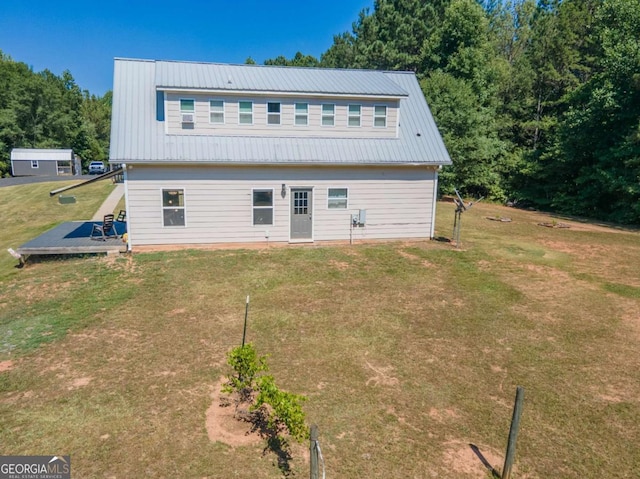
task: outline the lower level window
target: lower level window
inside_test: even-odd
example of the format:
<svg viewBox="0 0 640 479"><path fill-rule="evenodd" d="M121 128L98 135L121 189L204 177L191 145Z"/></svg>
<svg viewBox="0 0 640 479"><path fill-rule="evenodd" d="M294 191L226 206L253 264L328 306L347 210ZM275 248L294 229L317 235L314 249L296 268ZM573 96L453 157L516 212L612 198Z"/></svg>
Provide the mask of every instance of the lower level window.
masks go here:
<svg viewBox="0 0 640 479"><path fill-rule="evenodd" d="M32 160L31 163L31 167L34 168L39 168L39 164L37 160Z"/></svg>
<svg viewBox="0 0 640 479"><path fill-rule="evenodd" d="M348 206L348 188L328 188L328 209L346 209Z"/></svg>
<svg viewBox="0 0 640 479"><path fill-rule="evenodd" d="M252 193L253 223L253 225L273 225L273 189L255 189Z"/></svg>
<svg viewBox="0 0 640 479"><path fill-rule="evenodd" d="M184 191L183 189L162 189L162 196L163 218L163 226L185 226L185 214Z"/></svg>

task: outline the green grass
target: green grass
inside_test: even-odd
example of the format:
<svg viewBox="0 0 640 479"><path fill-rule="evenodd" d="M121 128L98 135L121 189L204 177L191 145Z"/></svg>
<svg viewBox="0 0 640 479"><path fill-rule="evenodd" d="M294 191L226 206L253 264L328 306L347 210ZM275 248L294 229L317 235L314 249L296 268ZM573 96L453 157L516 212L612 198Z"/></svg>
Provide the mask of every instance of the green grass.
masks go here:
<svg viewBox="0 0 640 479"><path fill-rule="evenodd" d="M41 183L23 186L0 187L0 216L2 223L0 230L0 281L15 276L16 272L9 267L15 265L17 261L6 252L7 248L16 248L47 230L66 221L91 219L102 203L113 189L113 184L107 181L102 181L73 190L67 194L76 196L76 203L70 204L59 204L57 196L49 197L49 191L68 185L78 183L78 179L67 182Z"/></svg>
<svg viewBox="0 0 640 479"><path fill-rule="evenodd" d="M211 405L212 387L226 370L224 355L241 341L245 296L251 294L248 338L261 354L268 354L270 368L280 388L309 397L304 405L309 421L318 424L329 477L358 478L488 477L468 445L476 444L495 468L501 469L516 385L526 388L514 478L562 478L636 477L640 462L636 445L640 437L640 359L636 351L640 333L640 233L575 223L568 231L537 226L546 216L480 203L463 215L462 248L439 242L402 242L329 247L160 252L112 258L92 257L34 263L21 270L0 271L0 349L0 360L13 360L12 370L0 374L0 440L5 454L71 453L76 477L145 477L281 478L274 455L263 453L264 445L233 447L208 440L204 414ZM453 218L452 204L441 203L436 236L449 236ZM299 447L291 464L296 477L307 477L308 466ZM511 224L486 220L495 213L513 218Z"/></svg>

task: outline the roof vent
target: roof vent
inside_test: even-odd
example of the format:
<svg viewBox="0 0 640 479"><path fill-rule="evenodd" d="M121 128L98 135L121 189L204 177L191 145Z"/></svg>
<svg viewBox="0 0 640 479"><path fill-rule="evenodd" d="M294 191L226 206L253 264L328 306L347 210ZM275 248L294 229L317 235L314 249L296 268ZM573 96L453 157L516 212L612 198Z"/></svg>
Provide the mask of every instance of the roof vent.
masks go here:
<svg viewBox="0 0 640 479"><path fill-rule="evenodd" d="M233 82L231 76L228 76L228 80L227 82L228 84L232 84Z"/></svg>
<svg viewBox="0 0 640 479"><path fill-rule="evenodd" d="M417 137L421 137L421 133L419 132L417 132L416 135Z"/></svg>

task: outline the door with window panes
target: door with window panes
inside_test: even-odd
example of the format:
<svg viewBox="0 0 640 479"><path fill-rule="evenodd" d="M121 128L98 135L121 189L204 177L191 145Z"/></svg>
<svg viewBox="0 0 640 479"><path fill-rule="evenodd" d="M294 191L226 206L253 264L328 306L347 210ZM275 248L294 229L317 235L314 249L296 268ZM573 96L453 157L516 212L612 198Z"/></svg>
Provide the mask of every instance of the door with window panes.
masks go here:
<svg viewBox="0 0 640 479"><path fill-rule="evenodd" d="M313 237L312 219L313 191L311 188L291 188L290 201L291 213L290 238L293 240L311 240Z"/></svg>

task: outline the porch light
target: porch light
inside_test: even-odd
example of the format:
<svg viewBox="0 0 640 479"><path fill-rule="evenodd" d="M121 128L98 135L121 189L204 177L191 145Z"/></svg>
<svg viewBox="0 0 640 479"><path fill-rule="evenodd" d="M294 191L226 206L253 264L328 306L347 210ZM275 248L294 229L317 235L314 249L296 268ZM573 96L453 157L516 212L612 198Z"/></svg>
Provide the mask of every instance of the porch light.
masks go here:
<svg viewBox="0 0 640 479"><path fill-rule="evenodd" d="M286 184L284 183L283 182L281 190L281 194L282 198L285 198L286 196Z"/></svg>

